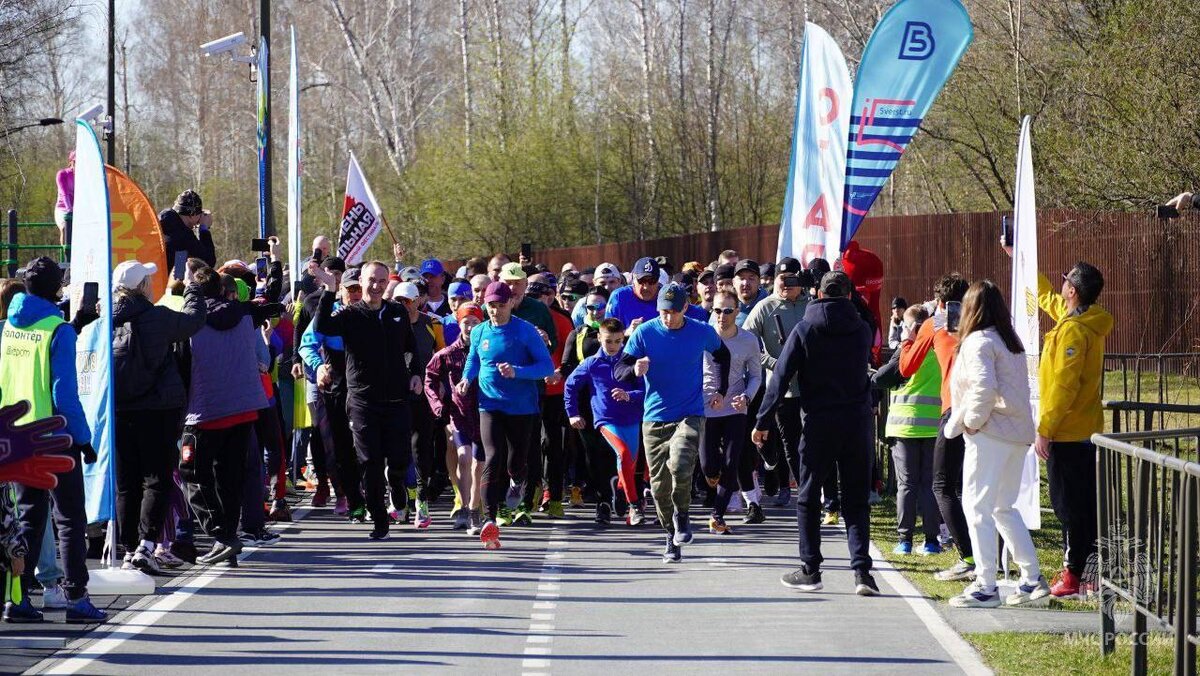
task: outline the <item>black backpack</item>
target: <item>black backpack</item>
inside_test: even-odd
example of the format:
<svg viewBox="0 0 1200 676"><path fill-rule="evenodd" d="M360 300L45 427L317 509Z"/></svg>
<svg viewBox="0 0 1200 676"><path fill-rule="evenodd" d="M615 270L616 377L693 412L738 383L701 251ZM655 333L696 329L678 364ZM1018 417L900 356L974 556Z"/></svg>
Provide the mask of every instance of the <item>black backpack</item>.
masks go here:
<svg viewBox="0 0 1200 676"><path fill-rule="evenodd" d="M153 364L144 353L133 322L131 321L113 327L112 373L115 403L119 405L132 402L146 396L152 392L157 382L160 365Z"/></svg>

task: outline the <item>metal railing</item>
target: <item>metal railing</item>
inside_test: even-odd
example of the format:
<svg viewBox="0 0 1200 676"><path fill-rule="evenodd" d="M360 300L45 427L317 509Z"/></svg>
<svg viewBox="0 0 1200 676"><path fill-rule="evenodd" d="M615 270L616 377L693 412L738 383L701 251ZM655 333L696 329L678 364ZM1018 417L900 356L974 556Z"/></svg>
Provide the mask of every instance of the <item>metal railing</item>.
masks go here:
<svg viewBox="0 0 1200 676"><path fill-rule="evenodd" d="M15 277L19 265L22 261L18 257L18 251L42 251L57 252L59 262L67 262L70 245L54 244L19 244L19 235L22 229L57 229L56 223L50 222L19 222L16 209L10 209L7 213L6 242L3 247L7 250L6 258L0 261L0 265L5 266L9 278ZM66 236L66 241L70 241L70 226L68 225Z"/></svg>
<svg viewBox="0 0 1200 676"><path fill-rule="evenodd" d="M1107 377L1102 382L1102 396L1116 400L1179 404L1200 403L1200 365L1200 352L1150 354L1106 353L1104 360L1104 366Z"/></svg>
<svg viewBox="0 0 1200 676"><path fill-rule="evenodd" d="M1200 435L1200 427L1187 429L1129 432L1091 437L1098 450L1097 479L1098 546L1095 561L1096 583L1100 599L1102 653L1111 654L1116 646L1115 610L1118 606L1131 608L1133 613L1131 674L1147 673L1149 631L1164 631L1174 636L1174 674L1196 674L1197 582L1200 535L1197 504L1200 499L1200 470L1195 451Z"/></svg>

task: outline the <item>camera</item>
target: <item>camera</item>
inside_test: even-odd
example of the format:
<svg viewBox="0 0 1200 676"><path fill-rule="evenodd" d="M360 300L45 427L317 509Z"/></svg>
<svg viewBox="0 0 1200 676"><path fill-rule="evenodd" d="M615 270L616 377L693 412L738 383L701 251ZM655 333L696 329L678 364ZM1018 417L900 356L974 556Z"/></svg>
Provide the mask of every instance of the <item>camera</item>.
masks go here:
<svg viewBox="0 0 1200 676"><path fill-rule="evenodd" d="M199 48L205 56L218 56L225 53L233 51L248 41L243 32L239 32L202 44Z"/></svg>

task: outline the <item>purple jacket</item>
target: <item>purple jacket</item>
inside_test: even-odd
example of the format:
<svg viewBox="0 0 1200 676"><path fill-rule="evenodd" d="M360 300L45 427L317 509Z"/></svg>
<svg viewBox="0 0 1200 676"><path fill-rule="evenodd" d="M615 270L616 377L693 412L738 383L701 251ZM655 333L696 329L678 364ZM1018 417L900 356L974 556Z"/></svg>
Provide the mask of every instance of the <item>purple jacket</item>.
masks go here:
<svg viewBox="0 0 1200 676"><path fill-rule="evenodd" d="M480 442L478 398L478 382L473 380L466 396L460 395L454 390L454 385L461 380L469 349L468 343L460 336L457 340L433 355L427 365L425 375L425 393L434 417L448 416L456 429L475 442Z"/></svg>
<svg viewBox="0 0 1200 676"><path fill-rule="evenodd" d="M602 350L583 360L567 379L564 390L564 406L569 417L580 416L581 398L589 397L596 427L606 423L619 426L640 425L643 419L643 413L645 392L642 379L637 379L637 389L629 389L629 383L620 382L613 376L613 365L621 360L622 354L610 356ZM626 390L630 396L630 401L623 402L612 399L611 392L615 388Z"/></svg>
<svg viewBox="0 0 1200 676"><path fill-rule="evenodd" d="M222 300L208 299L206 325L191 338L191 376L185 424L195 425L266 408L267 401L259 374L259 365L256 353L256 341L261 343L261 338L243 304Z"/></svg>

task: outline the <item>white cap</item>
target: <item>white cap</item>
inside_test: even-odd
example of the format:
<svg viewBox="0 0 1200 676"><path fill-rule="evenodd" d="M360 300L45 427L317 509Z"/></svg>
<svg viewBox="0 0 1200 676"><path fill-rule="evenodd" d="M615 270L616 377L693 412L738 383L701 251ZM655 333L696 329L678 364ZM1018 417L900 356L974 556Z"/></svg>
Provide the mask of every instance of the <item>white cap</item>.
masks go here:
<svg viewBox="0 0 1200 676"><path fill-rule="evenodd" d="M456 272L456 277L464 279L469 276L469 269L464 265L460 266Z"/></svg>
<svg viewBox="0 0 1200 676"><path fill-rule="evenodd" d="M147 277L153 276L158 270L154 263L141 263L135 260L121 262L114 270L112 277L114 290L120 288L136 289Z"/></svg>
<svg viewBox="0 0 1200 676"><path fill-rule="evenodd" d="M659 273L659 285L665 286L670 283L670 277L664 269L660 268Z"/></svg>
<svg viewBox="0 0 1200 676"><path fill-rule="evenodd" d="M420 295L416 284L412 282L402 282L394 288L392 295L393 299L403 298L411 300L415 300Z"/></svg>
<svg viewBox="0 0 1200 676"><path fill-rule="evenodd" d="M611 277L620 278L621 274L619 268L614 264L605 262L595 268L593 275L593 279L598 280L602 278L607 278Z"/></svg>

